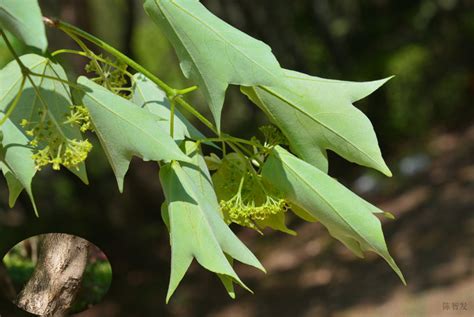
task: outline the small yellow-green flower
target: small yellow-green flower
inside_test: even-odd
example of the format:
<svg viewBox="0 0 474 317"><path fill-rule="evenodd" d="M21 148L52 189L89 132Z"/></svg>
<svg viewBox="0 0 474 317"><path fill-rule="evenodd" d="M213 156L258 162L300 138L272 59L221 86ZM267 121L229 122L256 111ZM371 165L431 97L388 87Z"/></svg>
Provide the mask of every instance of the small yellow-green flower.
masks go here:
<svg viewBox="0 0 474 317"><path fill-rule="evenodd" d="M68 124L75 125L79 126L81 132L84 133L87 131L91 131L95 130L93 128L88 109L84 106L80 105L76 106L72 106L71 109L70 113L67 117L66 121L63 123Z"/></svg>
<svg viewBox="0 0 474 317"><path fill-rule="evenodd" d="M35 163L36 170L40 170L47 165L51 165L53 170L60 170L61 166L78 169L80 164L85 161L92 148L92 144L87 140L82 140L70 139L64 136L54 124L45 116L40 116L40 122L31 122L25 119L21 120L20 124L25 130L26 135L31 137L29 144L33 149L34 153L32 157ZM89 115L86 108L82 106L75 106L71 108L71 113L67 121L63 124L77 124L83 132L91 129L91 125Z"/></svg>

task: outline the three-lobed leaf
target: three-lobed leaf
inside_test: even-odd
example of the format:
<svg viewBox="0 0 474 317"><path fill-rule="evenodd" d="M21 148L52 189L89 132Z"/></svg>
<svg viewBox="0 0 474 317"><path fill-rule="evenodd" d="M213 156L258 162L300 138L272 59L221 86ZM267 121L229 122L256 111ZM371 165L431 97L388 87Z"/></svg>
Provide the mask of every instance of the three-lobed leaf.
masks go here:
<svg viewBox="0 0 474 317"><path fill-rule="evenodd" d="M376 169L390 177L391 173L383 159L371 121L358 109L352 105L352 103L366 97L385 83L388 79L370 82L348 82L324 79L286 70L280 86L270 87L242 87L242 91L267 114L271 121L278 126L289 140L291 148L299 157L326 172L328 169L327 150L331 150L352 162Z"/></svg>
<svg viewBox="0 0 474 317"><path fill-rule="evenodd" d="M172 160L189 161L188 157L181 151L169 134L169 130L159 123L161 119L147 110L143 109L132 102L113 93L85 77L80 77L78 83L83 86L84 91L83 102L89 111L92 123L117 179L119 190L123 192L124 177L128 170L132 157L136 156L146 160L160 161L165 160Z"/></svg>
<svg viewBox="0 0 474 317"><path fill-rule="evenodd" d="M184 145L186 154L192 159L191 163L182 163L174 161L163 166L160 171L160 178L166 198L166 204L162 211L169 228L172 253L172 262L170 282L167 297L168 301L174 292L194 258L205 268L218 274L232 297L233 291L232 282L234 281L246 288L233 269L230 261L226 256L257 268L264 270L261 264L251 252L235 235L222 219L217 198L214 191L210 175L202 155L194 142L186 141Z"/></svg>
<svg viewBox="0 0 474 317"><path fill-rule="evenodd" d="M383 213L382 211L356 195L337 181L315 167L294 156L280 146L274 148L263 168L262 174L265 180L277 190L282 193L289 202L296 207L304 210L319 220L328 230L332 236L339 240L358 256L363 257L363 251L374 251L384 258L405 284L405 280L402 273L393 259L390 255L386 245L380 221L373 213Z"/></svg>
<svg viewBox="0 0 474 317"><path fill-rule="evenodd" d="M0 28L3 28L9 31L28 45L37 48L43 52L46 51L47 45L48 45L44 25L40 8L37 0L0 0Z"/></svg>
<svg viewBox="0 0 474 317"><path fill-rule="evenodd" d="M271 86L277 83L279 79L283 74L279 64L268 45L255 39L224 22L209 11L197 0L145 0L144 6L146 11L164 32L176 50L181 63L181 68L186 77L195 81L199 86L208 102L218 128L220 130L220 118L227 88L229 84L248 86L265 85Z"/></svg>

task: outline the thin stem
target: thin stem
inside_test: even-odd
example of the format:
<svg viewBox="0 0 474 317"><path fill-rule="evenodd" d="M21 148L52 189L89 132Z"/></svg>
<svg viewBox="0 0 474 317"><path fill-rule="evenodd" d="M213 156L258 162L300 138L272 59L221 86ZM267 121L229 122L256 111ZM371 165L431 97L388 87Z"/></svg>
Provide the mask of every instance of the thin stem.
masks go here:
<svg viewBox="0 0 474 317"><path fill-rule="evenodd" d="M174 95L176 92L176 90L172 88L157 77L152 73L136 62L115 48L96 37L74 26L62 21L56 20L53 25L57 28L69 34L73 34L85 39L94 44L105 51L111 54L117 58L131 67L142 73L149 78L154 82L169 95Z"/></svg>
<svg viewBox="0 0 474 317"><path fill-rule="evenodd" d="M219 131L218 131L212 123L200 113L191 105L186 101L179 96L175 98L176 103L180 105L184 109L194 116L205 125L213 132L217 135L220 135Z"/></svg>
<svg viewBox="0 0 474 317"><path fill-rule="evenodd" d="M51 121L55 125L58 132L66 141L68 139L67 138L63 131L62 132L61 126L57 121L55 117L49 112L47 103L44 99L41 93L40 89L34 82L30 76L28 72L27 75L26 75L32 86L36 96L43 107L45 109L44 116L48 115ZM41 84L42 82L44 78L42 78L41 80Z"/></svg>
<svg viewBox="0 0 474 317"><path fill-rule="evenodd" d="M15 109L18 104L23 92L23 89L26 81L26 77L24 76L23 75L20 87L13 102L4 116L0 121L0 126L2 126L9 118Z"/></svg>
<svg viewBox="0 0 474 317"><path fill-rule="evenodd" d="M57 50L52 53L51 52L51 56L56 57L57 55L64 54L72 54L79 55L85 57L90 57L85 52L77 50L67 49L59 49L61 50Z"/></svg>
<svg viewBox="0 0 474 317"><path fill-rule="evenodd" d="M228 136L227 134L223 136L225 139L239 143L247 144L248 145L263 149L264 148L266 148L262 145L245 139L239 138L229 135Z"/></svg>
<svg viewBox="0 0 474 317"><path fill-rule="evenodd" d="M0 33L8 49L11 53L23 72L24 72L28 69L23 63L19 57L15 52L15 51L8 38L4 32L3 29L0 28Z"/></svg>
<svg viewBox="0 0 474 317"><path fill-rule="evenodd" d="M257 173L254 168L252 164L238 148L238 147L231 142L226 143L240 156L248 163L248 170L252 173L256 180L259 185L265 194L267 194L267 192L264 187L262 183L260 181Z"/></svg>
<svg viewBox="0 0 474 317"><path fill-rule="evenodd" d="M179 90L176 91L178 95L184 95L192 92L197 90L198 88L198 86L193 86L191 87Z"/></svg>
<svg viewBox="0 0 474 317"><path fill-rule="evenodd" d="M245 152L245 154L251 157L252 155L253 157L253 153L242 144L237 142L234 142L230 141L233 143L237 146L244 152Z"/></svg>
<svg viewBox="0 0 474 317"><path fill-rule="evenodd" d="M170 103L170 134L171 138L174 138L174 131L175 113L175 106L176 104L174 99L172 99Z"/></svg>
<svg viewBox="0 0 474 317"><path fill-rule="evenodd" d="M67 30L63 30L66 34L74 40L82 49L85 53L87 55L85 56L90 58L94 64L99 74L102 79L105 79L105 75L103 70L99 63L97 62L98 57L94 52L87 47L87 46L81 39L71 32Z"/></svg>
<svg viewBox="0 0 474 317"><path fill-rule="evenodd" d="M213 132L218 135L221 135L214 125L194 108L194 107L184 100L180 95L180 90L175 89L166 84L166 83L135 61L110 45L96 37L78 28L65 22L58 20L52 20L48 18L44 18L45 23L49 26L57 28L69 35L77 38L78 36L94 44L100 48L114 56L116 58L144 75L161 88L166 93L169 98L175 98L176 103L193 115L205 125ZM196 88L190 87L194 89Z"/></svg>
<svg viewBox="0 0 474 317"><path fill-rule="evenodd" d="M72 54L81 56L90 59L90 60L95 59L103 63L113 67L120 70L120 66L114 63L95 54L92 56L86 52L77 50L66 49L62 49L56 51L51 54L54 57L61 54ZM131 78L133 78L133 74L125 70L121 70L122 72Z"/></svg>
<svg viewBox="0 0 474 317"><path fill-rule="evenodd" d="M33 72L30 70L28 71L29 75L42 78L48 79L60 82L65 84L71 87L76 89L83 90L83 87L77 84L64 79L58 78L60 77L50 76L45 74L41 74Z"/></svg>

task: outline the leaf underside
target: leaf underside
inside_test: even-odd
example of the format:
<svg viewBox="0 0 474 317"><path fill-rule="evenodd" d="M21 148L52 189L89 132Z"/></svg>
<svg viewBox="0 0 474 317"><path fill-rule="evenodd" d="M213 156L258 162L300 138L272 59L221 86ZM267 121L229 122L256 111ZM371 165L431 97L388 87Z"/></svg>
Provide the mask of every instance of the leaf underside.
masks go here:
<svg viewBox="0 0 474 317"><path fill-rule="evenodd" d="M37 48L43 52L46 51L48 45L45 31L45 27L42 18L42 14L37 0L0 0L0 28L3 28L7 30L23 41L27 45Z"/></svg>
<svg viewBox="0 0 474 317"><path fill-rule="evenodd" d="M366 97L385 83L387 79L370 82L348 82L324 79L303 74L292 71L285 71L286 76L282 80L281 86L272 87L242 87L242 91L258 106L267 114L271 121L278 126L289 140L291 148L299 157L317 167L324 172L328 172L327 150L332 150L349 161L378 170L388 176L392 175L382 157L373 127L369 119L358 109L352 105L352 103Z"/></svg>
<svg viewBox="0 0 474 317"><path fill-rule="evenodd" d="M281 147L276 147L263 167L262 175L266 181L283 194L290 203L304 210L312 215L322 223L333 237L339 240L358 256L363 257L363 251L372 251L384 258L405 284L403 275L388 251L383 234L380 221L374 214L383 212L358 196L322 171L291 154Z"/></svg>
<svg viewBox="0 0 474 317"><path fill-rule="evenodd" d="M160 118L130 101L114 94L105 88L84 77L80 77L78 83L84 87L85 93L83 97L83 103L88 108L94 128L116 177L119 190L123 191L124 178L133 156L139 157L146 161L169 161L174 160L189 161L188 157L181 151L169 134L169 129L165 129L163 125L159 124Z"/></svg>
<svg viewBox="0 0 474 317"><path fill-rule="evenodd" d="M279 64L268 45L251 37L223 21L210 12L197 0L145 0L144 8L154 21L165 33L176 51L181 63L181 68L185 76L198 84L208 102L218 129L220 129L220 118L227 87L231 84L246 86L265 85L271 86L277 83L279 78L283 75Z"/></svg>
<svg viewBox="0 0 474 317"><path fill-rule="evenodd" d="M26 80L20 100L14 112L1 128L3 133L2 147L0 151L3 165L2 170L7 179L11 193L10 198L10 204L14 204L19 190L19 184L24 188L30 197L35 208L31 186L33 177L36 173L35 164L33 158L33 150L29 145L30 137L26 135L25 128L20 126L21 119L26 119L31 122L40 121L38 112L44 106L39 100L43 100L47 106L48 117L61 132L65 136L71 139L82 140L81 134L78 128L62 124L69 113L69 108L72 104L71 93L68 86L55 80L31 76L32 80L38 88L37 93L30 82ZM19 91L23 74L17 62L13 61L0 71L0 115L2 118ZM39 74L57 77L67 81L67 76L61 66L44 57L32 54L20 57L23 63L34 72ZM88 183L87 175L84 162L76 168L70 170L84 182Z"/></svg>
<svg viewBox="0 0 474 317"><path fill-rule="evenodd" d="M194 258L205 268L219 275L230 295L234 296L232 282L236 282L247 289L233 269L231 263L226 256L257 268L264 270L259 261L235 235L225 223L221 216L219 207L210 176L203 157L193 142L187 141L185 144L186 152L192 159L191 163L179 163L175 161L163 166L160 171L160 178L166 198L165 218L169 225L172 254L172 264L170 282L168 291L167 300L171 297L188 268Z"/></svg>
<svg viewBox="0 0 474 317"><path fill-rule="evenodd" d="M166 93L150 80L142 74L136 74L134 77L134 83L132 97L132 101L137 105L155 115L159 118L158 125L160 125L160 131L170 131L170 121L171 109L170 102L166 95ZM174 138L178 144L187 138L198 139L203 139L206 137L200 132L175 108L174 133Z"/></svg>

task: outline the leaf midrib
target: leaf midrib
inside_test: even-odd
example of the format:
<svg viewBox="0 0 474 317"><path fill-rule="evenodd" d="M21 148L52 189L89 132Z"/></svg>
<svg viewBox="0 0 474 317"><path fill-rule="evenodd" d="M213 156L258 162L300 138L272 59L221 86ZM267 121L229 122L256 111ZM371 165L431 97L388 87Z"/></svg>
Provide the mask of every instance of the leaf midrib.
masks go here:
<svg viewBox="0 0 474 317"><path fill-rule="evenodd" d="M303 178L299 176L295 169L294 169L287 163L282 159L280 161L284 164L295 177L299 179L310 189L311 189L337 214L340 219L370 246L382 254L386 253L385 252L380 250L372 245L368 240L341 215L337 208L336 208L315 188ZM279 156L285 155L280 153ZM370 214L372 216L373 216L371 212ZM291 156L290 159L292 159Z"/></svg>
<svg viewBox="0 0 474 317"><path fill-rule="evenodd" d="M5 94L0 98L0 102L2 102L4 99L18 83L21 79L23 77L19 77L7 90ZM40 62L30 67L30 68L34 68L37 67L43 63L45 63L44 59L43 61Z"/></svg>
<svg viewBox="0 0 474 317"><path fill-rule="evenodd" d="M144 130L139 126L128 120L124 117L110 108L106 106L100 101L95 97L90 94L87 94L88 97L92 99L96 103L102 107L102 108L115 115L123 121L124 121L141 132L145 135L152 138L154 141L160 145L165 145L161 142L162 140L149 133L148 131ZM157 129L159 129L159 125L157 125ZM167 136L165 133L165 137Z"/></svg>
<svg viewBox="0 0 474 317"><path fill-rule="evenodd" d="M239 52L247 59L252 63L256 65L263 70L273 78L275 78L275 75L268 69L262 65L258 63L249 56L237 46L236 46L231 42L229 41L207 23L203 20L198 17L191 12L174 1L170 1L172 5L176 6L179 9L203 25L211 31L219 38L221 39L221 41L232 47ZM239 32L241 31L235 28L236 27L230 26L233 28L237 31ZM221 21L225 24L227 22Z"/></svg>
<svg viewBox="0 0 474 317"><path fill-rule="evenodd" d="M340 138L356 150L356 151L361 153L378 167L382 170L385 170L385 167L373 159L369 154L362 150L341 134L316 118L309 113L275 91L271 88L266 86L259 86L260 88L274 96L282 101L309 118L309 119L314 121L331 132L335 135ZM265 103L256 89L254 88L255 92L264 105ZM268 106L266 106L269 111Z"/></svg>
<svg viewBox="0 0 474 317"><path fill-rule="evenodd" d="M197 63L193 55L188 52L191 51L187 48L189 47L185 44L185 42L181 37L173 23L170 19L169 19L167 14L163 14L163 16L167 21L174 33L181 43L186 49L186 52L189 57L192 61L198 71L199 76L202 81L203 82L210 99L212 100L214 99L211 94L209 87L212 86L207 80L207 78L203 75L204 73L200 68L200 67L199 63ZM169 15L169 12L164 9L159 3L155 2L155 3L158 7L158 9L164 12L166 11Z"/></svg>

